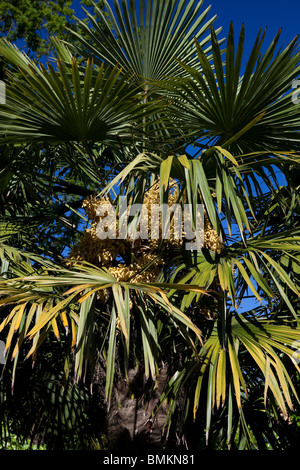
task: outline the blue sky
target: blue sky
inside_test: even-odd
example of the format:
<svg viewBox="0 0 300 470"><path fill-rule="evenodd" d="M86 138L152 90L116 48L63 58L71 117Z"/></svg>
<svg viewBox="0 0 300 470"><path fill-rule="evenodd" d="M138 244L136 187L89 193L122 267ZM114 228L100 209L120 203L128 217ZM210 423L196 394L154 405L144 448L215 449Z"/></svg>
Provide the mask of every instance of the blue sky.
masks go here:
<svg viewBox="0 0 300 470"><path fill-rule="evenodd" d="M253 44L260 27L267 28L267 39L266 43L270 42L280 28L282 28L282 41L290 42L296 35L300 33L300 5L299 0L264 0L253 0L249 1L241 0L204 0L203 8L207 8L211 4L211 16L219 15L215 23L216 27L222 26L224 37L227 35L229 24L232 19L236 33L238 33L244 21L246 33L246 41L249 48ZM77 16L81 16L81 10L80 0L74 0L72 6L76 11ZM169 0L160 0L164 2Z"/></svg>
<svg viewBox="0 0 300 470"><path fill-rule="evenodd" d="M260 27L267 28L267 40L270 42L280 28L282 28L282 40L289 42L300 32L300 23L299 19L300 11L300 2L291 0L253 0L249 1L237 0L229 0L225 1L219 0L205 0L204 5L212 5L211 12L218 15L216 23L219 26L223 26L225 35L227 34L229 22L232 20L236 31L238 32L243 22L245 23L246 39L247 43L247 37L252 45Z"/></svg>

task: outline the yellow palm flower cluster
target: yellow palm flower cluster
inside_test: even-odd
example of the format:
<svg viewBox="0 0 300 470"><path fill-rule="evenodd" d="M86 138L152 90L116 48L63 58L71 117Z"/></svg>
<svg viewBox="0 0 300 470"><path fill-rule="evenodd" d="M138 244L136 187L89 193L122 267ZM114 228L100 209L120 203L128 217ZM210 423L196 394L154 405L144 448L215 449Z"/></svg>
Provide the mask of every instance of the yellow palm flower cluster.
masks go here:
<svg viewBox="0 0 300 470"><path fill-rule="evenodd" d="M164 263L163 255L159 253L162 240L161 238L155 239L150 238L146 240L139 238L133 240L129 237L125 239L118 239L119 231L117 226L115 239L99 239L97 232L97 225L101 219L107 215L99 216L97 213L99 206L109 202L107 198L99 198L94 196L90 196L83 202L83 207L87 216L91 221L91 225L86 230L79 242L72 250L67 261L68 264L72 264L72 261L81 261L85 260L98 266L106 267L115 277L118 281L127 281L131 278L133 282L153 282L157 277ZM150 215L151 204L159 204L159 186L157 182L146 192L143 204ZM163 240L164 245L176 244L177 247L181 240L174 240L173 230L173 224L170 225L170 240ZM168 204L171 205L176 202L178 194L178 188L170 192ZM149 217L149 233L151 233L151 221ZM118 262L122 258L122 262Z"/></svg>
<svg viewBox="0 0 300 470"><path fill-rule="evenodd" d="M183 240L174 233L174 219L170 224L170 233L168 239L162 239L162 232L161 221L159 225L159 237L155 238L149 237L145 240L138 238L134 240L129 237L122 239L118 238L119 232L117 219L116 239L100 239L97 233L97 224L106 214L99 216L98 209L101 205L109 203L109 199L90 196L83 202L83 207L87 216L91 222L90 227L86 229L78 244L72 250L67 261L68 265L75 261L86 261L100 267L106 267L118 281L147 282L154 282L159 274L164 264L167 251L172 253L183 245ZM151 234L153 220L150 216L153 205L160 206L159 181L156 181L144 195L143 206L147 209L148 219L148 233ZM217 252L221 252L222 244L217 234L205 216L204 237L204 247ZM180 192L177 182L170 179L169 185L168 202L169 207L178 203Z"/></svg>
<svg viewBox="0 0 300 470"><path fill-rule="evenodd" d="M224 246L217 233L210 222L207 218L205 218L204 231L204 237L203 246L208 249L217 253L221 252Z"/></svg>

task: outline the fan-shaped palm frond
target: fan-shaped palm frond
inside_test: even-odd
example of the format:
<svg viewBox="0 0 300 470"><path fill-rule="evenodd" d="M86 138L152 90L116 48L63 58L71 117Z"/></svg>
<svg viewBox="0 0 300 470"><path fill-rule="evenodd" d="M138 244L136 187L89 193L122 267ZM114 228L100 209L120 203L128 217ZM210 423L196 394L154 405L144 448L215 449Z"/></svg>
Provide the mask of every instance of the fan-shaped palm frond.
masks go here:
<svg viewBox="0 0 300 470"><path fill-rule="evenodd" d="M79 66L75 58L72 58L68 66L58 58L57 63L57 70L49 63L46 69L42 64L37 66L28 60L23 59L23 54L2 40L0 51L20 66L20 73L14 73L10 75L10 82L6 87L7 95L6 104L1 106L1 112L0 133L2 142L47 142L54 143L76 141L92 141L119 147L121 139L124 145L132 140L132 134L137 127L136 121L147 118L148 111L141 104L143 96L129 84L131 75L121 75L121 70L116 67L109 69L102 64L97 71L89 60L85 67Z"/></svg>
<svg viewBox="0 0 300 470"><path fill-rule="evenodd" d="M207 19L210 7L202 11L203 1L172 0L167 2L156 0L141 0L137 9L135 1L114 0L112 7L107 0L103 2L108 14L110 25L102 10L92 1L95 12L101 21L97 22L86 10L87 15L94 29L88 26L85 22L79 21L85 33L85 38L76 32L72 33L79 39L83 46L79 53L84 56L92 57L97 62L104 60L114 67L117 63L127 71L133 71L143 83L145 78L157 80L169 75L176 76L185 73L173 59L177 58L186 61L191 65L195 63L195 55L194 38L197 37L202 46L207 48L206 52L210 50L209 45L210 40L209 27L217 17ZM68 45L72 50L72 44Z"/></svg>
<svg viewBox="0 0 300 470"><path fill-rule="evenodd" d="M246 233L254 232L250 219L255 217L252 206L253 202L254 187L262 180L270 190L275 191L268 173L275 165L285 170L289 164L299 165L299 155L295 152L278 152L274 155L267 155L263 152L233 155L219 146L210 148L209 157L204 152L199 159L189 158L185 155L173 156L166 158L153 154L140 154L129 164L103 189L102 193L109 192L114 187L119 186L121 196L126 194L126 188L130 188L130 195L134 194L137 199L142 200L142 195L136 194L141 188L136 184L142 173L144 180L152 174L160 178L160 188L161 195L168 190L168 179L172 178L180 182L182 191L186 191L186 203L191 204L195 209L195 203L204 204L208 217L219 237L225 241L226 233L231 237L233 226L237 226L240 234L245 242Z"/></svg>
<svg viewBox="0 0 300 470"><path fill-rule="evenodd" d="M299 107L292 102L292 84L300 72L300 60L297 37L283 49L276 51L280 36L279 32L263 54L262 49L266 33L259 33L245 68L244 73L241 77L244 43L244 26L242 26L237 48L235 52L234 31L231 23L228 36L224 60L213 28L211 27L213 58L211 62L200 44L196 44L199 63L192 68L184 60L179 62L189 76L165 81L165 88L179 97L173 110L177 117L176 124L182 129L186 129L196 142L205 143L210 140L210 146L219 145L234 154L240 154L257 151L275 152L279 150L297 150L299 143ZM208 156L210 149L204 153Z"/></svg>

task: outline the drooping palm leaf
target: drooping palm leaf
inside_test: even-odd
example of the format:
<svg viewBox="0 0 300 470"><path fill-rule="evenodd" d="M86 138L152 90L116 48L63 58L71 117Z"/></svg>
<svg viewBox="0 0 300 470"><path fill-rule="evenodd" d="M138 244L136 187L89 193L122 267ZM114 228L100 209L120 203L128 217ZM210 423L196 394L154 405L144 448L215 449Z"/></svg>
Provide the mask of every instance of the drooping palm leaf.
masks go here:
<svg viewBox="0 0 300 470"><path fill-rule="evenodd" d="M255 220L253 209L253 182L259 183L263 177L265 185L273 191L272 182L268 176L268 172L272 165L280 167L287 167L288 161L298 167L300 160L296 152L279 152L272 156L268 156L265 160L265 152L233 155L221 147L217 146L210 149L208 159L205 153L198 159L189 158L185 155L171 156L164 159L159 155L147 153L138 155L133 161L120 171L118 175L103 189L102 194L109 192L115 187L119 187L120 195L126 194L125 188L132 188L131 194L141 198L139 185L135 185L142 173L144 179L149 178L151 174L159 176L160 185L161 201L164 201L162 195L168 190L166 183L169 177L179 181L182 191L186 191L188 203L195 209L197 203L203 204L208 217L219 237L225 241L226 236L224 228L229 236L231 236L234 224L238 227L239 233L244 241L247 235L253 231L249 218L248 211ZM226 221L221 223L222 218Z"/></svg>
<svg viewBox="0 0 300 470"><path fill-rule="evenodd" d="M197 360L186 360L182 369L174 374L161 398L159 404L169 396L171 410L174 406L181 388L189 382L195 392L190 397L188 406L192 408L195 419L201 397L207 396L206 437L208 442L212 416L221 406L228 405L232 395L229 391L231 385L235 392L235 404L242 413L242 396L247 398L248 388L248 378L242 374L241 357L241 350L245 356L245 350L252 357L265 381L265 395L272 393L282 413L286 416L288 408L293 409L293 398L299 399L291 377L282 360L284 354L294 365L299 370L297 363L294 358L293 342L299 341L299 330L288 324L282 325L270 322L263 319L257 319L250 315L244 314L243 318L237 315L232 317L228 322L225 347L222 346L222 342L216 325L212 333L205 343ZM231 406L231 414L228 414L229 432L230 430L233 410ZM170 425L172 420L172 413L170 413L168 424ZM228 433L229 445L231 433Z"/></svg>
<svg viewBox="0 0 300 470"><path fill-rule="evenodd" d="M116 314L120 320L120 329L126 345L127 354L129 354L130 334L129 289L149 298L148 303L149 313L140 311L144 320L141 324L145 359L151 366L151 376L156 378L153 346L149 340L155 331L151 315L150 303L154 301L157 307L159 304L167 316L167 321L171 321L181 333L184 339L197 354L194 343L187 331L191 329L195 334L197 339L201 341L201 331L189 318L167 299L164 290L172 288L205 292L196 286L176 285L160 283L118 283L112 275L106 270L83 264L73 265L72 269L63 268L51 263L43 262L42 258L32 257L44 266L42 275L35 272L30 263L19 267L20 254L14 264L17 265L10 269L20 275L13 280L1 282L1 298L0 303L3 307L0 331L7 329L6 347L7 355L12 347L11 358L17 363L21 348L27 348L27 358L31 356L35 362L38 350L50 333L59 341L61 331L66 331L68 335L73 336L72 347L75 347L75 375L78 380L86 375L86 368L91 359L91 346L95 332L95 303L96 295L107 289L112 289L113 293L115 313L112 313L110 324L105 327L110 329L107 356L107 399L110 399L114 369L114 345L117 332L116 326L113 319ZM13 306L6 315L6 306ZM32 346L27 347L29 341Z"/></svg>

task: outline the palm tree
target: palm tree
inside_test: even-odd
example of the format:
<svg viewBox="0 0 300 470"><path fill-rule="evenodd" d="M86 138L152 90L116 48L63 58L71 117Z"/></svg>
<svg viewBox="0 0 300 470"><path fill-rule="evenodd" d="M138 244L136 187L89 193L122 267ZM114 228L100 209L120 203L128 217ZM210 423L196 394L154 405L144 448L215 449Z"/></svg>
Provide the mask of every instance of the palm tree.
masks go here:
<svg viewBox="0 0 300 470"><path fill-rule="evenodd" d="M109 30L105 18L95 4L96 13L103 20L99 25L89 16L93 27L86 26L81 49L77 47L75 55L87 61L77 60L71 55L72 45L57 43L57 65L39 66L3 40L0 51L15 69L10 74L7 86L7 102L0 110L0 137L2 146L40 149L45 157L45 168L39 167L52 183L56 177L44 150L58 145L55 169L67 166L92 181L93 194L83 202L91 225L72 250L68 259L62 262L2 244L1 251L3 281L1 287L3 312L0 330L6 333L7 356L13 359L13 381L21 355L35 359L50 338L63 341L68 355L75 360L66 363L65 370L78 381L92 379L94 371L106 367L105 398L113 409L115 403L128 401L135 417L128 420L123 429L134 441L151 442L150 429L156 444L161 445L162 423L167 436L178 435L196 449L206 445L234 448L283 447L284 443L266 426L258 431L256 426L264 407L270 419L287 418L298 398L294 370L299 371L296 346L299 339L299 201L296 184L290 178L290 170L299 171L299 108L292 101L292 82L299 75L300 67L297 38L277 52L280 32L263 53L265 34L259 33L243 73L244 26L240 33L236 48L231 24L224 52L205 10L200 14L202 1L176 2L140 1L139 15L134 2L113 0L114 10L105 2L113 29ZM156 201L190 205L192 225L196 228L197 204L204 206L204 243L201 249L189 251L177 240L100 240L95 234L98 207L109 200L118 209L125 194L132 203ZM149 411L141 422L138 413L141 403ZM257 304L247 309L246 298L256 299ZM134 238L137 221L130 220Z"/></svg>

